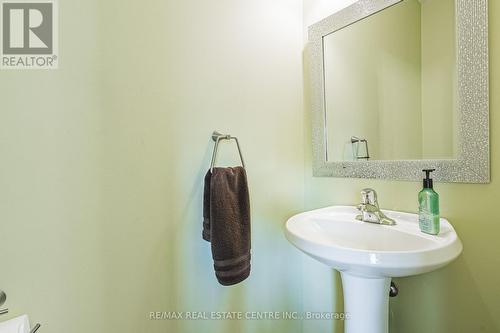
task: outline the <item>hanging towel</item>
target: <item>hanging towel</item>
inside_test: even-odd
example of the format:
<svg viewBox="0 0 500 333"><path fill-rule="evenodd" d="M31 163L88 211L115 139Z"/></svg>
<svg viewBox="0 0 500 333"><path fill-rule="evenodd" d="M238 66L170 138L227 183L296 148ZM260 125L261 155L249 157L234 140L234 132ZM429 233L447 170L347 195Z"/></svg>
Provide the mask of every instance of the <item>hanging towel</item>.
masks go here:
<svg viewBox="0 0 500 333"><path fill-rule="evenodd" d="M235 167L233 168L213 168L213 174L209 170L205 176L203 208L203 239L211 242L212 256L214 263L215 274L219 283L226 286L233 285L245 280L250 275L250 250L251 246L250 223L250 207L249 194L246 173L244 167Z"/></svg>

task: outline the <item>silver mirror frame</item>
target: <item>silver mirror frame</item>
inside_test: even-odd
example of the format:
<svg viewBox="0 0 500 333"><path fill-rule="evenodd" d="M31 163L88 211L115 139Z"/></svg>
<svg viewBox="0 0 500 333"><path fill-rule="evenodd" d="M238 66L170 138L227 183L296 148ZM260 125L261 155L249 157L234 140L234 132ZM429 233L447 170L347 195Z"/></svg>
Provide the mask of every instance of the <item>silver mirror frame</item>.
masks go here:
<svg viewBox="0 0 500 333"><path fill-rule="evenodd" d="M488 42L488 0L456 0L456 22L458 89L458 146L456 159L438 160L395 160L331 162L327 160L326 124L324 78L323 37L398 3L403 0L361 0L309 27L309 44L310 72L313 132L313 174L318 177L369 178L416 181L422 179L422 169L435 168L434 180L444 182L477 183L490 183L489 113L489 65Z"/></svg>

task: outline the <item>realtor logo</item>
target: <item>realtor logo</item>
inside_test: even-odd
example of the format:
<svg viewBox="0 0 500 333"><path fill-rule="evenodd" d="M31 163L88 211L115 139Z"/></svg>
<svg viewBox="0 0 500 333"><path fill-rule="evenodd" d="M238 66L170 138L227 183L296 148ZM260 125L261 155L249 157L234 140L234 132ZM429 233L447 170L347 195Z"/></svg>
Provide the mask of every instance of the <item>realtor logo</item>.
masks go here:
<svg viewBox="0 0 500 333"><path fill-rule="evenodd" d="M0 67L3 69L50 69L57 68L57 16L55 0L34 0L30 1L8 0L0 0L1 8L1 58Z"/></svg>

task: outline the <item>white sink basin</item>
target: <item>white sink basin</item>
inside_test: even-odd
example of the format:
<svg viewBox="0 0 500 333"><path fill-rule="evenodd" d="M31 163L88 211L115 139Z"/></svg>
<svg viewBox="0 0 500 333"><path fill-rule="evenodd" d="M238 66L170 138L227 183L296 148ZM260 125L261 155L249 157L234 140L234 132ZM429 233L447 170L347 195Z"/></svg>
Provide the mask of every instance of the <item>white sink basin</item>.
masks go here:
<svg viewBox="0 0 500 333"><path fill-rule="evenodd" d="M288 240L299 249L319 261L341 272L344 292L344 300L345 312L350 314L350 319L345 323L346 333L388 333L388 291L392 277L401 277L426 273L444 266L459 256L462 250L462 244L451 224L445 219L441 219L441 232L437 237L420 232L417 215L383 210L387 216L396 220L397 225L391 226L368 223L356 220L355 216L360 214L355 207L345 206L334 206L295 215L287 221L285 233Z"/></svg>
<svg viewBox="0 0 500 333"><path fill-rule="evenodd" d="M457 257L462 252L462 244L455 231L446 219L441 219L441 233L437 236L430 235L420 232L417 215L390 211L383 211L387 216L396 220L397 224L393 226L380 225L359 221L354 218L359 213L355 207L341 206L335 206L299 214L289 219L286 225L286 236L291 243L304 252L327 265L340 271L344 271L357 275L368 277L400 277L426 273L446 265Z"/></svg>

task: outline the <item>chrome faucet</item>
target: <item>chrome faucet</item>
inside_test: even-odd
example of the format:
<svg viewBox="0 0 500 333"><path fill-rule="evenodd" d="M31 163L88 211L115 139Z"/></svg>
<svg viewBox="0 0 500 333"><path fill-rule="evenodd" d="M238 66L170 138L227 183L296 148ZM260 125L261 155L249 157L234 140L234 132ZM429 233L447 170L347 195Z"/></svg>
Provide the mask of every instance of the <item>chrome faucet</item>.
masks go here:
<svg viewBox="0 0 500 333"><path fill-rule="evenodd" d="M361 204L358 205L357 208L362 214L356 216L356 219L365 222L387 225L394 225L396 224L395 220L388 217L380 210L378 203L377 194L375 190L368 188L361 190Z"/></svg>

